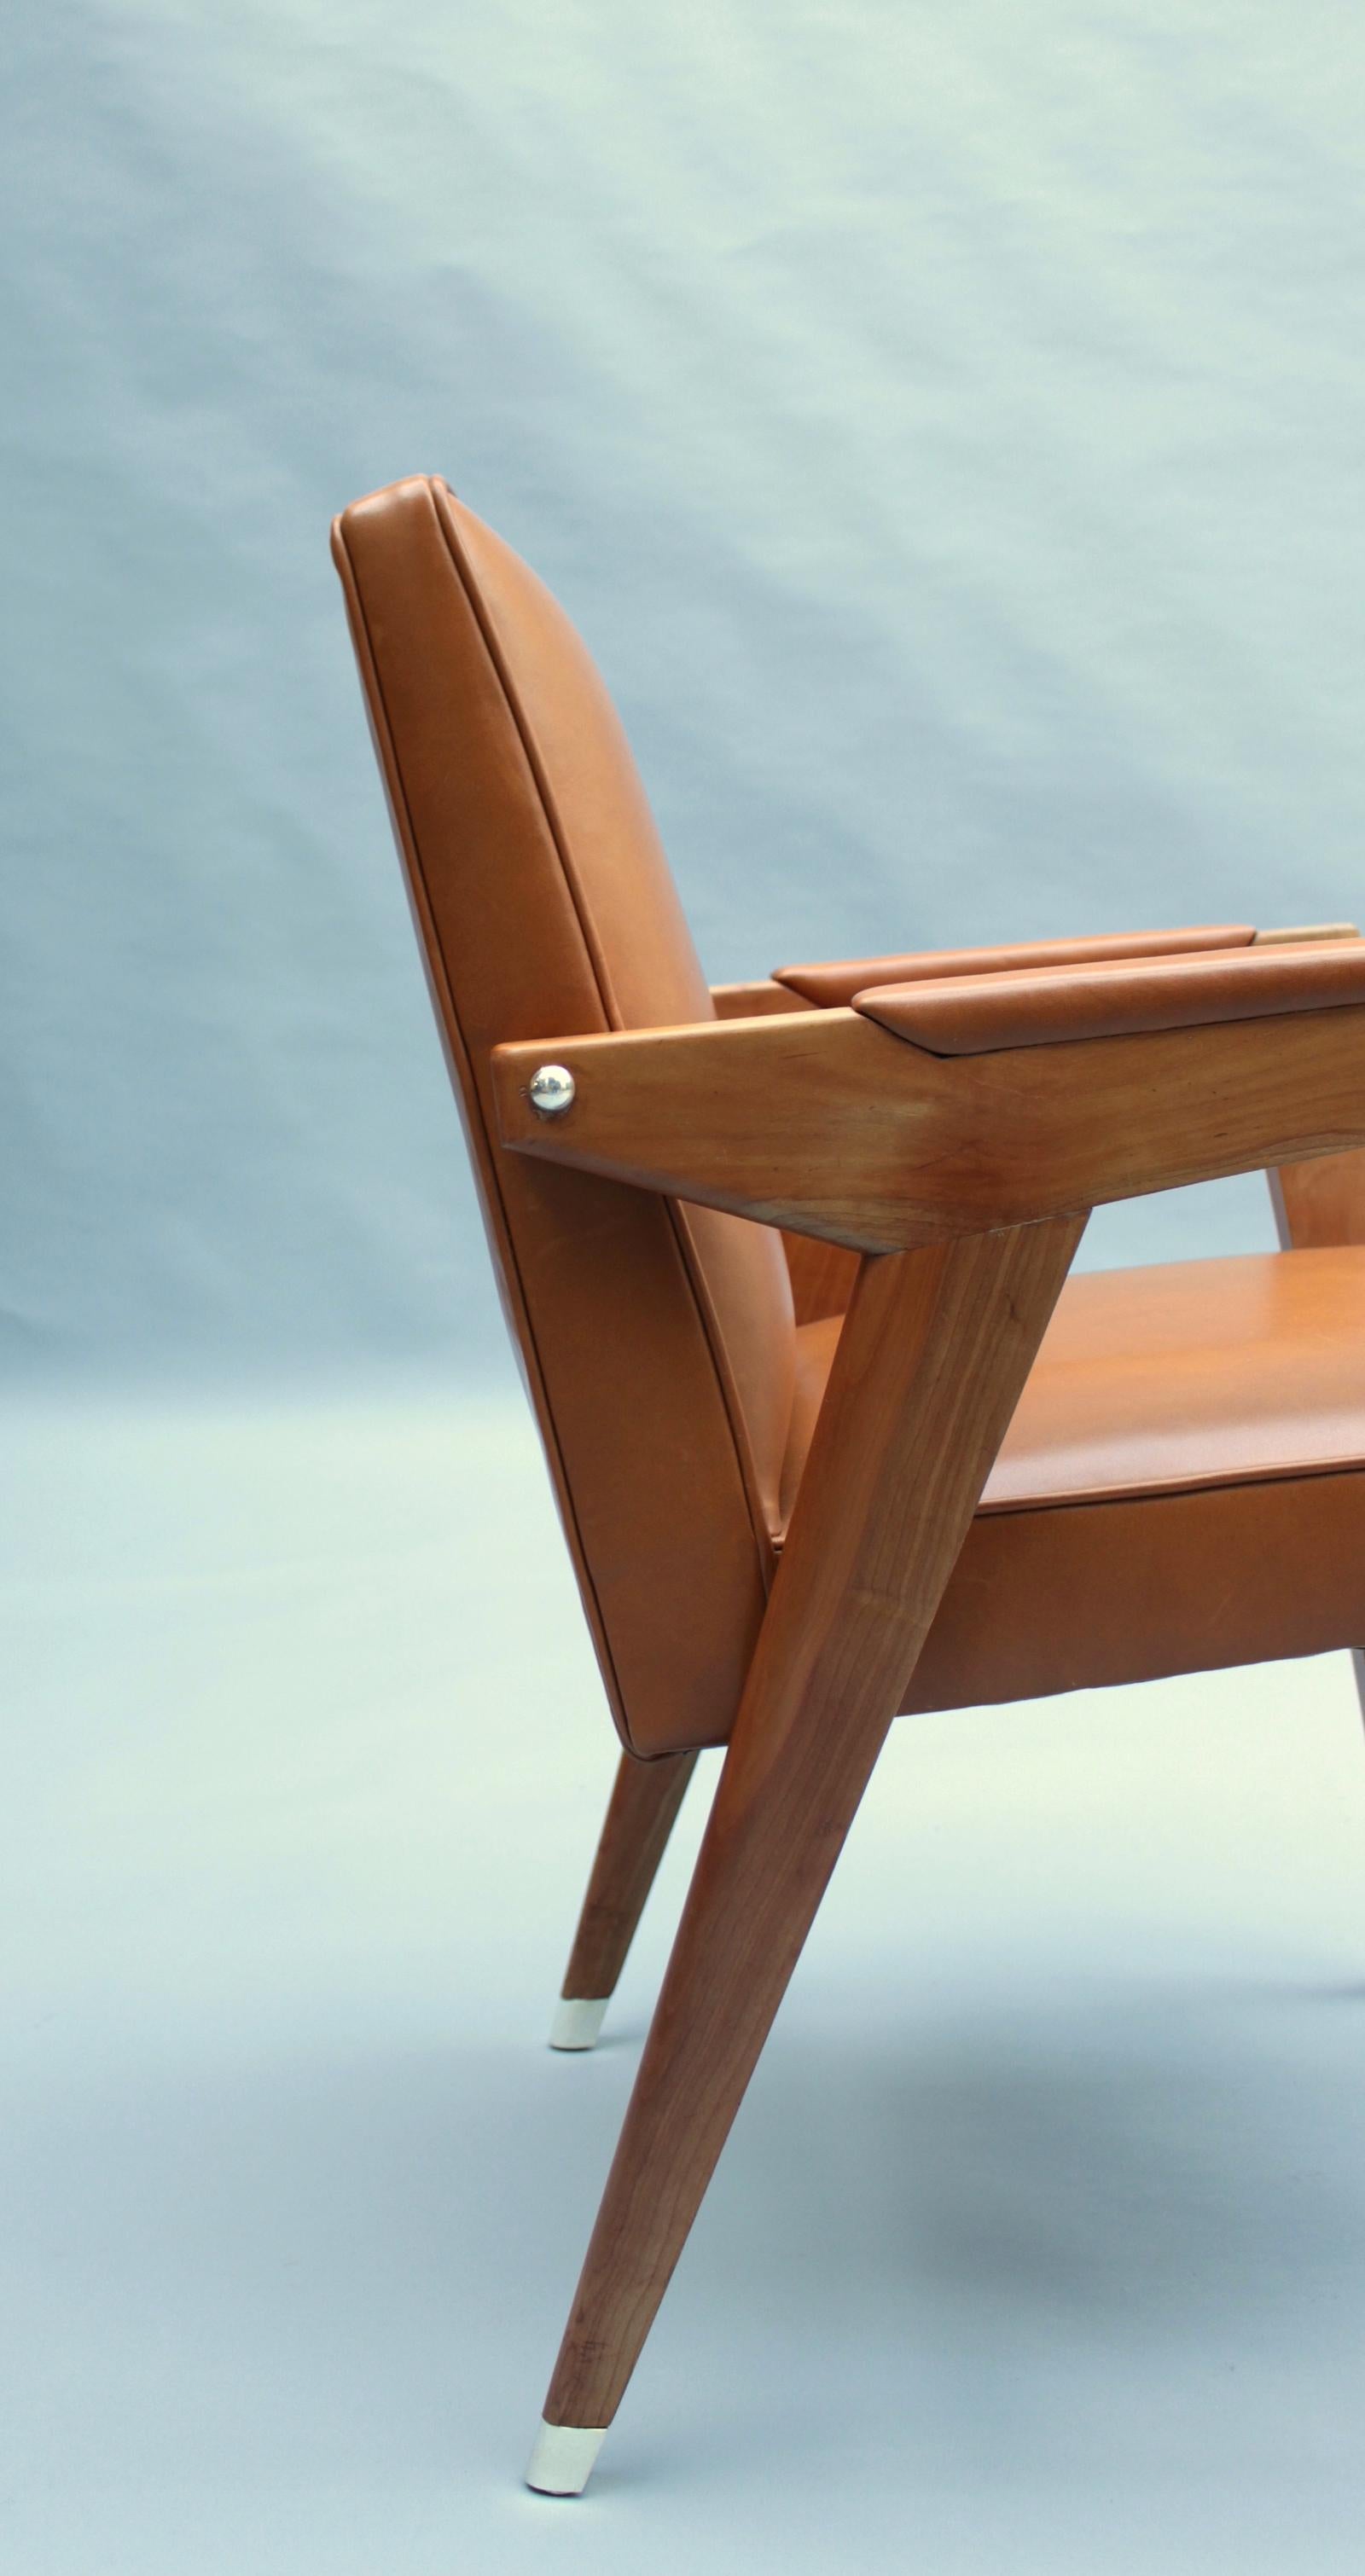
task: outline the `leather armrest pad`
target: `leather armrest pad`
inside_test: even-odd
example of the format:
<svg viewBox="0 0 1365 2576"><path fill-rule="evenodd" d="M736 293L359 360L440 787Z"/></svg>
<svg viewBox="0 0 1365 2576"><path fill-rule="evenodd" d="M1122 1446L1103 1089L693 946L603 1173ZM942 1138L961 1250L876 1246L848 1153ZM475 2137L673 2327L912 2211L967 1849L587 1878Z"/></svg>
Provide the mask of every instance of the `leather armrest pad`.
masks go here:
<svg viewBox="0 0 1365 2576"><path fill-rule="evenodd" d="M858 993L875 986L1121 960L1249 947L1256 934L1248 925L1217 925L1183 929L1050 940L978 949L910 953L879 958L793 966L775 970L772 981L819 1007L847 1007Z"/></svg>
<svg viewBox="0 0 1365 2576"><path fill-rule="evenodd" d="M1365 939L1299 946L1229 947L1203 953L1133 957L908 981L865 989L854 996L854 1008L896 1035L940 1056L953 1056L1254 1018L1365 1003Z"/></svg>

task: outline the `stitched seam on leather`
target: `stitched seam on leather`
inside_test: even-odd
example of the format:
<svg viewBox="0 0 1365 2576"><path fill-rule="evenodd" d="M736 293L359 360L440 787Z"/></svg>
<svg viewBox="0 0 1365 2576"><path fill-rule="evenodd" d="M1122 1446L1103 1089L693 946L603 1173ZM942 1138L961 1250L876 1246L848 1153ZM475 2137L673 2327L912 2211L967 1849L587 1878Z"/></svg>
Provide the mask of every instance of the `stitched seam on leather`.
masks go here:
<svg viewBox="0 0 1365 2576"><path fill-rule="evenodd" d="M582 1588L588 1596L614 1710L624 1739L630 1743L629 1715L573 1498L556 1422L496 1168L491 1139L466 1048L433 909L399 756L355 569L338 520L337 543L343 562L347 592L365 654L372 705L383 727L383 746L397 792L394 801L404 837L405 855L431 931L426 950L439 978L447 1035L470 1078L462 1087L468 1116L482 1148L490 1203L495 1215L505 1276L515 1297L524 1353L534 1374L540 1421L548 1435L551 1466Z"/></svg>
<svg viewBox="0 0 1365 2576"><path fill-rule="evenodd" d="M1000 1504L979 1503L974 1519L993 1521L1072 1511L1104 1510L1180 1498L1185 1495L1230 1492L1256 1487L1365 1476L1365 1453L1357 1460L1331 1460L1315 1465L1310 1462L1238 1475L1220 1475L1201 1480L1051 1496ZM788 1531L784 1529L774 1538L775 1549L780 1556Z"/></svg>
<svg viewBox="0 0 1365 2576"><path fill-rule="evenodd" d="M458 533L442 504L442 486L432 477L429 484L437 525L502 692L537 793L608 1021L620 1034L625 1028L606 965L593 931L583 890L573 867L566 836L530 726L471 568L466 564ZM669 1198L660 1194L684 1273L691 1288L729 1426L752 1535L761 1588L767 1593L773 1577L772 1534L758 1486L757 1468L748 1426L723 1331L702 1265L679 1207Z"/></svg>
<svg viewBox="0 0 1365 2576"><path fill-rule="evenodd" d="M1137 1503L1192 1493L1230 1491L1249 1486L1315 1480L1324 1476L1365 1473L1365 1451L1357 1457L1341 1457L1318 1461L1308 1459L1232 1473L1223 1471L1203 1475L1193 1474L1124 1486L1083 1488L1064 1493L991 1502L985 1499L978 1507L978 1517L993 1519L1046 1511L1098 1507L1113 1503Z"/></svg>
<svg viewBox="0 0 1365 2576"><path fill-rule="evenodd" d="M1340 1458L1315 1462L1308 1460L1235 1474L1225 1473L1125 1487L1091 1489L1055 1496L984 1505L979 1516L989 1519L1015 1517L1049 1511L1096 1508L1177 1498L1183 1495L1230 1492L1252 1487L1315 1481L1334 1476L1352 1477L1365 1473L1365 1454L1357 1458Z"/></svg>

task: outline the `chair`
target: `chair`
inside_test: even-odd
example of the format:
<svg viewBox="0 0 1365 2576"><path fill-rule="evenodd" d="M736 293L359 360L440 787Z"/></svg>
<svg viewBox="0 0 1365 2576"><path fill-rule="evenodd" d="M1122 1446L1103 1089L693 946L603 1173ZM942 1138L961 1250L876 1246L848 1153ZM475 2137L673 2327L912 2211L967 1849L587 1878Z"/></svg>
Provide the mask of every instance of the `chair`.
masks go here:
<svg viewBox="0 0 1365 2576"><path fill-rule="evenodd" d="M703 1843L547 2399L528 2481L545 2493L578 2493L622 2397L893 1717L1360 1645L1365 1625L1365 942L1347 928L1262 934L1240 925L790 968L753 984L707 989L617 718L571 625L527 568L436 479L413 478L353 504L332 535L368 710L497 1271L623 1751L552 2036L566 2050L592 2045L700 1747L727 1747ZM1091 1206L1217 1175L1274 1166L1282 1253L1068 1277Z"/></svg>

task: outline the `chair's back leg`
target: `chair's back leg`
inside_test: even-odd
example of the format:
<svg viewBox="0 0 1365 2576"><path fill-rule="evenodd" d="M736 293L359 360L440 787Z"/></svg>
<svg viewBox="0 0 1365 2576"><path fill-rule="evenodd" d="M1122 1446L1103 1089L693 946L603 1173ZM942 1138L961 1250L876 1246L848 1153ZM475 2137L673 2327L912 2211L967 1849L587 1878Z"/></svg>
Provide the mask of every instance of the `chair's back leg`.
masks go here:
<svg viewBox="0 0 1365 2576"><path fill-rule="evenodd" d="M1270 1171L1267 1175L1275 1224L1282 1250L1309 1250L1365 1242L1365 1151L1356 1150ZM1353 1663L1362 1712L1365 1717L1365 1649L1353 1651ZM1357 936L1353 929L1344 929L1343 936Z"/></svg>
<svg viewBox="0 0 1365 2576"><path fill-rule="evenodd" d="M623 1753L616 1775L551 2032L551 2047L581 2051L595 2045L607 2003L614 1991L696 1761L695 1752L645 1762Z"/></svg>
<svg viewBox="0 0 1365 2576"><path fill-rule="evenodd" d="M913 1668L1083 1229L1083 1217L966 1239L864 1263L841 1340L793 1519L550 2391L529 2481L552 2492L577 2492L626 2386Z"/></svg>

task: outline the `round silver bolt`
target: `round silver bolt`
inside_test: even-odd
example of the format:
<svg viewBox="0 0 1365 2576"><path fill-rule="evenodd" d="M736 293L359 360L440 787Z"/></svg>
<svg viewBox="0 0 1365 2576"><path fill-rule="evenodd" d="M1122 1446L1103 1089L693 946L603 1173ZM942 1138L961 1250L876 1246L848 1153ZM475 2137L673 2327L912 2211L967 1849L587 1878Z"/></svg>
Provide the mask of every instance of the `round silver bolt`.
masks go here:
<svg viewBox="0 0 1365 2576"><path fill-rule="evenodd" d="M540 1116L548 1118L560 1116L569 1109L575 1097L575 1083L572 1074L560 1064L546 1064L537 1069L528 1086L528 1096L533 1109Z"/></svg>

